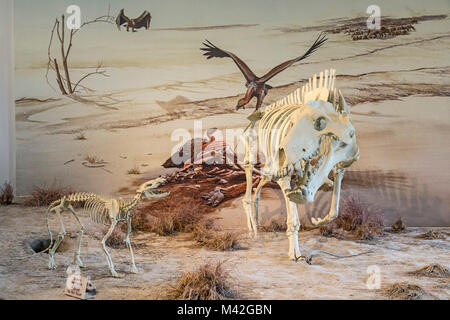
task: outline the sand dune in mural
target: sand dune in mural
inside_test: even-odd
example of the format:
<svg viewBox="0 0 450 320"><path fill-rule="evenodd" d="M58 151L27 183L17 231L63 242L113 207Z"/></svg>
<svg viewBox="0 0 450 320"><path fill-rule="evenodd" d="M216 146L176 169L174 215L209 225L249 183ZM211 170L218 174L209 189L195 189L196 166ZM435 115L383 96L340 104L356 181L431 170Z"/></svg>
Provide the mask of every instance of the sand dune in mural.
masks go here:
<svg viewBox="0 0 450 320"><path fill-rule="evenodd" d="M130 168L139 167L143 178L166 172L161 165L173 152L172 148L180 141L171 141L170 136L175 129L184 128L192 132L194 119L203 119L203 128L244 128L247 124L246 116L251 110L234 111L238 99L242 97L242 77L233 64L220 61L205 62L198 48L204 38L221 40L220 45L253 58L247 63L259 73L265 72L265 65L272 66L303 51L328 22L311 31L288 32L273 30L268 33L266 26L226 26L247 36L250 40L237 50L235 42L221 28L193 29L172 50L164 37L175 31L163 30L153 33L162 35L153 38L152 32L137 34L136 37L151 37L153 49L147 49L148 42L141 51L133 50L129 57L118 51L122 56L119 64L115 53L105 61L109 78L91 78L85 85L96 89L74 98L61 97L48 89L41 72L36 69L18 68L17 119L19 159L18 164L20 193L26 194L37 185L58 179L64 184L97 192L113 193L132 184L133 178L126 174ZM442 147L450 129L445 121L450 90L450 67L447 62L450 45L448 30L449 18L437 20L422 21L415 25L416 32L383 40L352 41L346 34L330 34L328 43L309 60L291 68L270 84L274 86L264 102L270 103L292 92L313 74L330 67L337 68L337 81L352 109L361 149L361 159L348 175L349 189L359 192L371 203L383 196L382 208L391 221L400 215L409 217L414 225L449 224L447 187L448 177L448 150ZM97 156L108 162L108 172L88 169L81 165L86 155ZM74 54L74 66L81 64L86 57ZM313 207L305 215L322 214L318 210ZM74 68L74 76L90 70ZM80 38L80 45L92 46L84 38ZM140 60L141 68L133 68L134 60ZM283 52L275 52L280 44L285 48ZM87 140L74 139L82 133ZM377 177L382 177L382 185L377 185ZM108 54L99 50L97 57ZM36 88L26 92L19 88ZM374 184L365 186L363 180ZM156 70L152 63L160 63ZM135 40L129 45L136 46Z"/></svg>

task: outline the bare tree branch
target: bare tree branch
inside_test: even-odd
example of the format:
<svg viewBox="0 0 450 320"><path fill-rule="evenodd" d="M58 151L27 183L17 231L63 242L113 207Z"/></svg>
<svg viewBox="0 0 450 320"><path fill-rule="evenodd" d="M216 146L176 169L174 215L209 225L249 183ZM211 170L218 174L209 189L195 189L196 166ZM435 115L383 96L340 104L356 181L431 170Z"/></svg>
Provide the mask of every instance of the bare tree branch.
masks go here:
<svg viewBox="0 0 450 320"><path fill-rule="evenodd" d="M55 90L53 86L51 84L48 78L49 71L50 69L54 70L54 69L52 65L51 48L53 40L55 30L57 26L57 21L55 21L51 34L49 42L48 51L48 60L46 72L46 76L45 74L47 84L54 90Z"/></svg>
<svg viewBox="0 0 450 320"><path fill-rule="evenodd" d="M74 91L75 93L76 89L81 82L87 78L93 75L102 75L106 77L110 77L106 74L106 70L100 70L102 67L101 63L97 66L96 71L89 73L82 77L75 85L73 89L73 93Z"/></svg>
<svg viewBox="0 0 450 320"><path fill-rule="evenodd" d="M67 41L66 42L65 30L65 16L61 15L61 21L56 18L51 33L48 48L48 59L46 73L45 77L47 82L52 89L55 90L48 78L50 70L53 70L56 74L56 80L62 94L65 95L72 95L78 87L85 89L87 91L95 91L82 85L81 82L92 75L99 74L104 76L108 76L105 70L101 70L103 65L99 64L94 72L90 72L82 77L75 83L71 81L70 73L68 63L69 55L73 46L73 40L78 31L85 26L95 23L107 23L114 24L114 18L110 14L110 7L109 5L107 15L104 15L89 21L83 23L79 29L71 29L70 34ZM55 29L59 41L61 56L61 63L64 70L64 77L61 75L57 59L52 56L52 50L53 40L55 33ZM67 50L64 49L67 42Z"/></svg>

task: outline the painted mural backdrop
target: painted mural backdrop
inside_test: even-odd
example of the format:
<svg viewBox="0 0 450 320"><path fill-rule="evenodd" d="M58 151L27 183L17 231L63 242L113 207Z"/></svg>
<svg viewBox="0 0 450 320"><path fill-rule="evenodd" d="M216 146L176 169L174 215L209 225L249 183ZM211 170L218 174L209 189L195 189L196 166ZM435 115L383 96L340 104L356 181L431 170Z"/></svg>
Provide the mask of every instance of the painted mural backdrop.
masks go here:
<svg viewBox="0 0 450 320"><path fill-rule="evenodd" d="M328 40L305 59L297 61L266 82L264 103L270 103L294 91L313 75L329 68L336 69L339 86L351 107L362 158L345 174L344 195L356 194L367 203L375 206L391 221L403 215L411 225L432 226L448 226L450 222L448 182L450 176L448 138L449 131L450 59L449 1L377 1L377 9L369 9L372 1L344 1L332 6L323 1L180 1L86 1L16 0L15 4L17 165L19 194L29 194L35 187L57 183L74 189L113 194L129 194L137 182L161 175L177 174L179 168L167 161L185 142L197 137L207 142L227 140L227 134L244 129L248 124L247 116L253 112L258 97L252 98L244 109L235 110L239 100L252 97L253 92L245 87L247 71L240 71L235 63L224 51L234 53L255 75L262 76L279 64L304 54L323 31ZM328 206L329 193L320 192L314 205L308 207L302 218L322 215ZM205 45L225 50L208 59L203 54ZM264 206L264 215L276 214L277 209ZM381 25L369 32L367 20ZM267 192L281 199L280 192L274 189ZM230 194L240 195L237 187ZM379 13L381 20L373 18Z"/></svg>

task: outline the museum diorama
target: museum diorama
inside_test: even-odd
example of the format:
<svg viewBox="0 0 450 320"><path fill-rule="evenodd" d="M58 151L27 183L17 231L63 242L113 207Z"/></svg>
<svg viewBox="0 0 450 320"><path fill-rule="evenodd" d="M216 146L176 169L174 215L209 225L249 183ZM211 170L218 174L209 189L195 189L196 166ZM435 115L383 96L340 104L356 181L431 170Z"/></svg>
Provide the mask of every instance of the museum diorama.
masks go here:
<svg viewBox="0 0 450 320"><path fill-rule="evenodd" d="M450 296L450 199L449 184L450 22L448 1L343 1L337 6L328 1L253 0L93 1L5 0L0 3L0 300L30 300L312 300L321 299L378 300L448 300Z"/></svg>

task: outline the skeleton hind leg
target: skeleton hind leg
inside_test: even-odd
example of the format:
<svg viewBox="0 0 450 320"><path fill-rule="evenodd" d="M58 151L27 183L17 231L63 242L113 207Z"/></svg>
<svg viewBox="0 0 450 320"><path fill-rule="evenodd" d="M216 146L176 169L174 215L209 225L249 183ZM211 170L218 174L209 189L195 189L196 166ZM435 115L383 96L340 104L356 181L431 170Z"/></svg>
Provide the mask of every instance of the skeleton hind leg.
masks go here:
<svg viewBox="0 0 450 320"><path fill-rule="evenodd" d="M61 243L63 241L66 234L65 228L62 219L61 215L62 211L61 208L55 208L55 212L59 219L61 227L61 231L58 235L58 238L53 245L50 251L49 252L49 262L48 267L51 269L55 269L56 265L54 260L54 256L56 251Z"/></svg>
<svg viewBox="0 0 450 320"><path fill-rule="evenodd" d="M111 219L111 225L108 231L104 237L101 242L103 251L106 257L107 262L112 276L115 277L120 277L119 275L115 270L111 257L106 248L106 242L111 235L115 228L117 224L117 220L113 219Z"/></svg>
<svg viewBox="0 0 450 320"><path fill-rule="evenodd" d="M256 223L256 229L258 229L259 223L259 205L262 188L269 182L269 179L265 176L263 176L256 189L253 196L253 201L252 206L253 204L253 214L254 218L253 219Z"/></svg>
<svg viewBox="0 0 450 320"><path fill-rule="evenodd" d="M133 273L138 273L138 270L135 264L135 260L133 251L132 246L130 240L130 236L132 229L131 219L131 215L129 213L127 216L127 233L126 237L125 242L127 245L130 252L130 272Z"/></svg>
<svg viewBox="0 0 450 320"><path fill-rule="evenodd" d="M79 233L78 244L75 252L74 253L74 264L78 265L80 267L84 267L82 260L81 262L80 253L81 249L82 239L84 232L84 227L82 224L72 205L69 205L68 208L71 212L77 221L80 227Z"/></svg>

